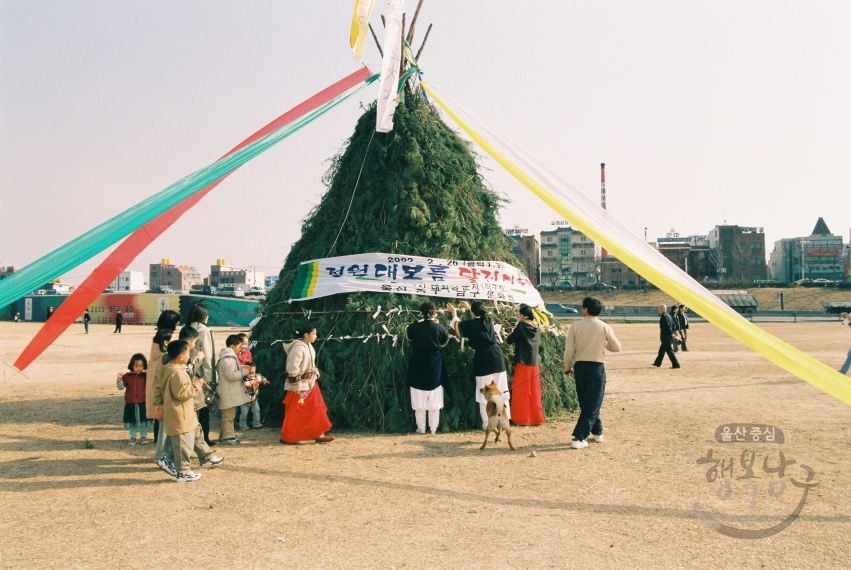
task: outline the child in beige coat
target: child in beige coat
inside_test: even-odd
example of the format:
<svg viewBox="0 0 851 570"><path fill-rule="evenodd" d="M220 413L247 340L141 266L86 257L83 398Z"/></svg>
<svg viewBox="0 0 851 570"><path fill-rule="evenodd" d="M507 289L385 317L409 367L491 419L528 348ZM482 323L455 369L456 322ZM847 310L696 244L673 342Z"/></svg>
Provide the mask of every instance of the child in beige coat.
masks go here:
<svg viewBox="0 0 851 570"><path fill-rule="evenodd" d="M177 474L176 478L177 482L195 482L202 476L192 472L190 468L190 459L199 425L195 412L194 399L202 384L200 378L193 381L183 367L189 360L189 350L187 342L178 340L170 342L167 349L171 361L164 366L159 387L162 393L164 434L171 439L176 465Z"/></svg>

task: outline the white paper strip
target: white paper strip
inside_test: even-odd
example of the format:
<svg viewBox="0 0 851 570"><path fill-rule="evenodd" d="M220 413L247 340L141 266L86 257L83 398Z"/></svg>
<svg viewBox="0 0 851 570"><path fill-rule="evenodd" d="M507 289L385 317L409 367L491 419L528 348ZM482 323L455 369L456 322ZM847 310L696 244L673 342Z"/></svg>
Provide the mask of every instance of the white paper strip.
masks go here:
<svg viewBox="0 0 851 570"><path fill-rule="evenodd" d="M376 131L385 133L393 130L393 118L397 102L398 86L402 54L402 17L404 10L404 0L389 0L385 20L384 53L380 78L380 89L377 104Z"/></svg>

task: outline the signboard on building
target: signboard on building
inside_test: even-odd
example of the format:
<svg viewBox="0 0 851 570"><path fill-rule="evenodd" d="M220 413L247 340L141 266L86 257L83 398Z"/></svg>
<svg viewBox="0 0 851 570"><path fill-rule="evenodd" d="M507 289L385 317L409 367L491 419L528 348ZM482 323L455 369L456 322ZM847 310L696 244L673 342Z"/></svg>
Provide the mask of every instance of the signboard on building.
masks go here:
<svg viewBox="0 0 851 570"><path fill-rule="evenodd" d="M838 257L840 254L838 248L806 248L806 257Z"/></svg>

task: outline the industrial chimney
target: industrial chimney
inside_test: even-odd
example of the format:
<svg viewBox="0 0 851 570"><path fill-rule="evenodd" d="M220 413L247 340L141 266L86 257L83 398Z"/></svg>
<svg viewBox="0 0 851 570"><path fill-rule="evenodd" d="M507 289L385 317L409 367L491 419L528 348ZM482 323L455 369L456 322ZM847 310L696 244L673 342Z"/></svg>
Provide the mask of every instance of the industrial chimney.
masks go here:
<svg viewBox="0 0 851 570"><path fill-rule="evenodd" d="M601 205L604 210L607 209L606 200L606 195L605 172L605 163L601 163ZM601 252L601 258L608 258L608 253L604 247Z"/></svg>

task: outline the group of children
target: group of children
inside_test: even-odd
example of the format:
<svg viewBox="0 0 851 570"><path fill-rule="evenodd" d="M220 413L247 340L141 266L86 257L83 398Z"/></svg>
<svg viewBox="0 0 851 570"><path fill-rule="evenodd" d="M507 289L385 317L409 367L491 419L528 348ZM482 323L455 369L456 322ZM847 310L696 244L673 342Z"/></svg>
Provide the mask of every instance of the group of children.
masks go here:
<svg viewBox="0 0 851 570"><path fill-rule="evenodd" d="M178 340L172 340L173 330L159 328L153 342L159 348L151 367L142 353L133 354L128 365L128 372L119 374L116 382L118 389L125 392L123 423L129 434L128 445L148 444L148 431L155 425L154 439L157 443L156 463L179 482L197 481L202 475L189 469L191 453L195 451L202 467L215 467L225 460L221 457L214 455L198 417L197 410L206 406L205 379L194 370L206 356L194 348L200 334L194 327L186 326L181 329ZM258 397L260 384L269 384L267 380L257 373L248 346L248 335L229 335L227 345L237 358L241 379L240 387L243 392L238 409L239 418L231 421L238 422L240 429L247 429L250 414L253 428L262 427ZM145 409L148 399L153 406L155 423ZM215 392L217 386L209 386Z"/></svg>

